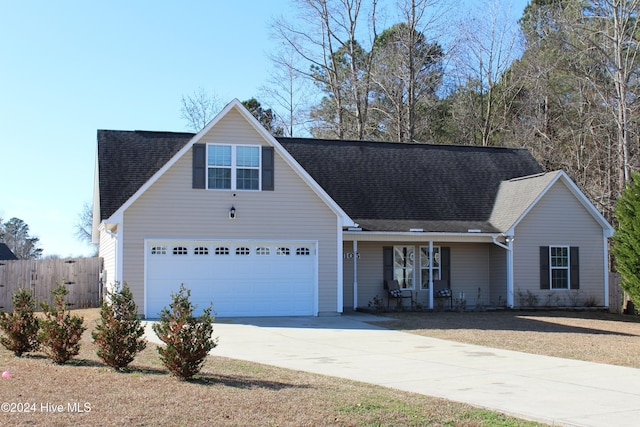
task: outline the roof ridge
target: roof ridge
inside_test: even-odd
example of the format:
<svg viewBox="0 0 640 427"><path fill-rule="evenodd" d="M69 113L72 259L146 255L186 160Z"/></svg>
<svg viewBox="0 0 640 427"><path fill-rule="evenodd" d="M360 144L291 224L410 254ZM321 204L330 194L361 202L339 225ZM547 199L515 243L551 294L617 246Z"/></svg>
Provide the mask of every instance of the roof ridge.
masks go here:
<svg viewBox="0 0 640 427"><path fill-rule="evenodd" d="M160 134L185 135L195 135L195 133L189 132L166 131L141 130L129 130L107 129L98 129L98 132L124 133L130 133L132 134L137 133Z"/></svg>
<svg viewBox="0 0 640 427"><path fill-rule="evenodd" d="M509 182L513 182L520 181L528 179L532 179L538 177L543 176L551 172L542 172L540 173L534 174L520 177L516 177L509 180L507 181Z"/></svg>
<svg viewBox="0 0 640 427"><path fill-rule="evenodd" d="M313 138L301 137L284 137L278 136L274 138L279 141L316 142L339 143L372 144L406 146L421 146L449 148L479 149L486 150L521 150L528 151L526 148L522 147L490 146L455 144L441 144L425 142L407 141L400 142L396 141L384 141L366 140L344 139Z"/></svg>

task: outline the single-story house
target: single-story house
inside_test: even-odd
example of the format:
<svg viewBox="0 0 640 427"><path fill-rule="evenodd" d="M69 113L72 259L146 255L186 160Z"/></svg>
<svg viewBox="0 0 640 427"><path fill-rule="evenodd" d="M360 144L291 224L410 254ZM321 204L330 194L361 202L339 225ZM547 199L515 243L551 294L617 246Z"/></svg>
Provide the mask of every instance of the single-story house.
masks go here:
<svg viewBox="0 0 640 427"><path fill-rule="evenodd" d="M212 303L218 316L332 315L389 301L435 308L448 291L453 301L470 307L483 306L566 305L585 304L608 307L608 239L612 234L611 226L563 171L545 172L525 149L272 137L238 100L231 101L199 134L185 133L99 130L95 182L93 239L104 262L106 284L128 282L142 315L154 319L182 284L190 289L192 301L202 309ZM385 281L411 296L397 301L385 288Z"/></svg>

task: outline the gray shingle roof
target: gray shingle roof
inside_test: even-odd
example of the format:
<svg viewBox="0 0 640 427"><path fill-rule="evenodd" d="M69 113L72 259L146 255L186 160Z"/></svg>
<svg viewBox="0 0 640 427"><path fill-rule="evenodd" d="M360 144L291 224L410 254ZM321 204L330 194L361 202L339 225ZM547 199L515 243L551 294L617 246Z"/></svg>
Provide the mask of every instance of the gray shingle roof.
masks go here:
<svg viewBox="0 0 640 427"><path fill-rule="evenodd" d="M19 259L17 257L10 249L5 243L0 243L0 260L15 260Z"/></svg>
<svg viewBox="0 0 640 427"><path fill-rule="evenodd" d="M426 231L465 232L469 229L479 229L484 232L496 232L489 221L500 184L504 180L539 173L543 170L526 149L416 144L277 138L280 142L331 197L344 209L347 214L365 229L374 230L407 231L411 228L422 228Z"/></svg>
<svg viewBox="0 0 640 427"><path fill-rule="evenodd" d="M407 231L411 228L421 228L425 231L452 232L466 232L470 229L479 229L484 232L499 231L489 222L501 182L510 179L540 173L542 169L527 150L522 149L351 141L343 141L291 138L276 138L284 147L343 210L366 230ZM134 194L156 172L193 138L193 133L98 130L98 149L101 219L107 219Z"/></svg>
<svg viewBox="0 0 640 427"><path fill-rule="evenodd" d="M188 142L195 135L190 133L135 131L98 130L98 163L100 198L101 220L107 219L121 206Z"/></svg>
<svg viewBox="0 0 640 427"><path fill-rule="evenodd" d="M502 230L507 230L516 222L556 177L561 172L556 171L552 172L524 177L502 182L496 197L496 202L490 219L491 223Z"/></svg>

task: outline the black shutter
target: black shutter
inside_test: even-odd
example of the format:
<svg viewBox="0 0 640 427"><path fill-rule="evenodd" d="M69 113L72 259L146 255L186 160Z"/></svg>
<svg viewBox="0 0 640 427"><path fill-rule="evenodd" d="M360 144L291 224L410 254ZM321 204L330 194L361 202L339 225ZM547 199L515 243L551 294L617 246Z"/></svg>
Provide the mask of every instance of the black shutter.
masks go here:
<svg viewBox="0 0 640 427"><path fill-rule="evenodd" d="M394 272L393 251L393 247L389 246L385 246L383 249L383 280L389 283L394 280Z"/></svg>
<svg viewBox="0 0 640 427"><path fill-rule="evenodd" d="M274 191L274 151L273 147L262 147L262 191Z"/></svg>
<svg viewBox="0 0 640 427"><path fill-rule="evenodd" d="M206 144L194 144L192 148L192 188L197 189L206 189Z"/></svg>
<svg viewBox="0 0 640 427"><path fill-rule="evenodd" d="M451 289L450 277L450 247L440 247L440 258L441 280L447 280L448 286Z"/></svg>
<svg viewBox="0 0 640 427"><path fill-rule="evenodd" d="M540 246L540 289L550 289L550 283L549 260L549 246Z"/></svg>
<svg viewBox="0 0 640 427"><path fill-rule="evenodd" d="M570 289L579 289L579 247L570 247Z"/></svg>

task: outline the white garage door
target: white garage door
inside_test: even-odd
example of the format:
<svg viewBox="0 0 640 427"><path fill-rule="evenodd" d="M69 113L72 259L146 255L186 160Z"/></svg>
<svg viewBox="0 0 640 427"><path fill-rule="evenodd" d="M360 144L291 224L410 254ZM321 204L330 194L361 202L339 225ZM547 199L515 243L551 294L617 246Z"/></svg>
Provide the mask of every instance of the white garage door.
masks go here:
<svg viewBox="0 0 640 427"><path fill-rule="evenodd" d="M191 301L197 305L196 315L212 303L217 317L314 315L316 311L317 256L315 242L217 241L148 240L146 247L145 313L148 318L157 318L162 309L169 306L171 293L177 292L181 283L191 291Z"/></svg>

